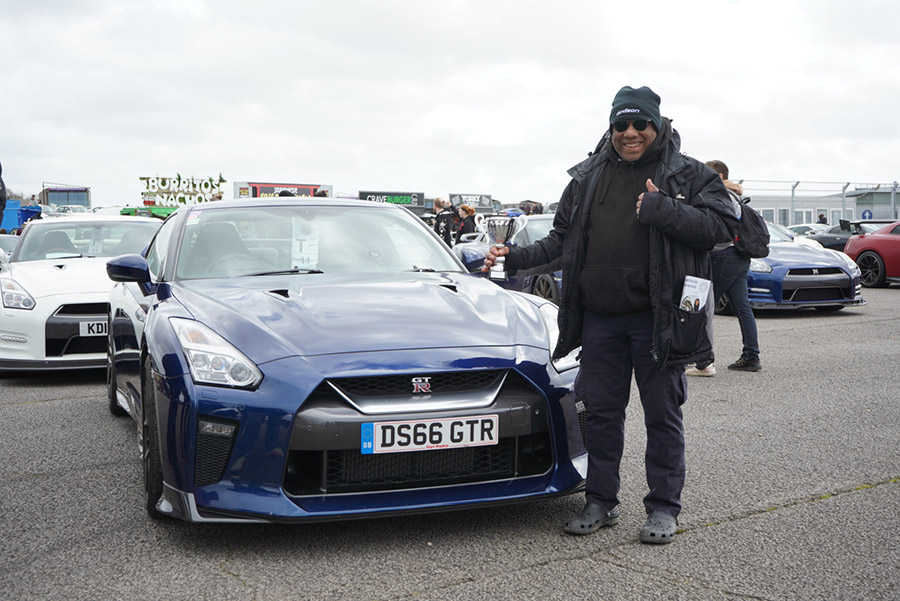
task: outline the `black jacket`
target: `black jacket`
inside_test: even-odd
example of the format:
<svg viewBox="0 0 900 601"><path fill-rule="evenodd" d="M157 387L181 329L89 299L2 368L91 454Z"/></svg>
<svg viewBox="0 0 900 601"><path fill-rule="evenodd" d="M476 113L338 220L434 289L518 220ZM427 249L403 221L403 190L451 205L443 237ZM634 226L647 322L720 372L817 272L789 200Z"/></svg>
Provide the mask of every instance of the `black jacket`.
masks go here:
<svg viewBox="0 0 900 601"><path fill-rule="evenodd" d="M460 239L463 234L474 233L476 230L476 225L474 215L467 215L462 221L456 233L455 240L456 243L460 243Z"/></svg>
<svg viewBox="0 0 900 601"><path fill-rule="evenodd" d="M678 307L685 275L692 275L711 280L709 251L716 243L734 240L739 223L734 215L726 189L716 173L699 161L680 153L680 136L672 129L672 136L659 161L659 171L652 180L661 192L654 194L645 194L639 218L641 223L650 226L649 281L651 308L654 316L653 357L660 365L677 366L707 356L712 346L705 329L706 312L686 313ZM546 264L562 256L563 272L558 341L553 358L563 357L581 344L583 313L578 277L584 267L590 208L600 174L612 164L606 148L611 142L607 133L594 154L569 170L572 179L562 194L551 232L544 238L526 247L511 247L506 263L509 272Z"/></svg>
<svg viewBox="0 0 900 601"><path fill-rule="evenodd" d="M444 208L436 216L434 227L435 232L443 239L448 246L452 246L452 236L453 214L451 210Z"/></svg>

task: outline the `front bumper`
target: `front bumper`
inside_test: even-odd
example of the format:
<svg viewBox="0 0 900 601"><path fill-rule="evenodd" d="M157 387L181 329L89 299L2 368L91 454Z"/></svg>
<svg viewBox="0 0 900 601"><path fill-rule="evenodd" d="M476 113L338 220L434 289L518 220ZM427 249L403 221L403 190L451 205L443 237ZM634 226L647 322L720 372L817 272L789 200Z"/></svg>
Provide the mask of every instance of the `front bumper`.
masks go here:
<svg viewBox="0 0 900 601"><path fill-rule="evenodd" d="M751 308L762 309L796 309L822 307L841 307L862 306L867 303L862 296L862 288L859 277L852 277L846 272L836 267L830 268L815 267L805 268L794 267L790 269L778 266L772 273L750 272L748 279L748 297Z"/></svg>
<svg viewBox="0 0 900 601"><path fill-rule="evenodd" d="M559 375L550 366L518 361L512 356L488 366L509 376L488 406L407 413L364 414L318 376L312 393L298 390L296 382L303 382L311 366L297 357L262 366L266 376L258 391L240 391L194 386L188 377L162 378L161 390L169 407L159 418L169 422L166 443L175 443L163 452L166 491L157 508L162 513L190 521L320 521L405 513L442 511L562 495L581 490L586 472L586 457L573 388L576 369ZM368 422L472 416L498 414L501 444L493 446L363 455L360 448L360 424ZM455 370L483 351L453 349L434 353L435 357L416 374ZM197 419L217 420L238 425L230 445L212 445L195 431ZM407 351L391 353L394 364L421 365L422 355ZM546 353L546 349L519 349L526 354ZM188 398L196 399L196 410L181 403ZM360 372L341 374L361 377Z"/></svg>
<svg viewBox="0 0 900 601"><path fill-rule="evenodd" d="M3 308L0 320L0 371L23 370L62 370L105 367L107 350L106 328L108 323L108 295L91 294L89 295L69 296L62 300L58 297L40 299L38 305L30 311ZM85 324L84 332L81 324Z"/></svg>

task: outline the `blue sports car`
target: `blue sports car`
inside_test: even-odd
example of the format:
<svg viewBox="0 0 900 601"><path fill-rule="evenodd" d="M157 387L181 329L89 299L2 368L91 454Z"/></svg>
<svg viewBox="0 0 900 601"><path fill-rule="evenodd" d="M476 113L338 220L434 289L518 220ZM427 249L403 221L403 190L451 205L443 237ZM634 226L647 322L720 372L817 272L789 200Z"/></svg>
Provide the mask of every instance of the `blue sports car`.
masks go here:
<svg viewBox="0 0 900 601"><path fill-rule="evenodd" d="M770 237L769 254L766 258L752 259L748 275L748 295L752 309L791 309L812 308L824 312L838 311L848 306L860 306L866 304L861 292L860 270L854 261L841 252L824 248L819 243L799 238L793 238L791 233L776 225L768 223ZM730 313L727 295L718 301L716 313Z"/></svg>
<svg viewBox="0 0 900 601"><path fill-rule="evenodd" d="M168 516L196 522L325 520L464 508L552 497L582 490L587 461L583 441L584 408L573 393L577 352L555 362L550 359L557 334L555 305L535 296L508 291L470 272L424 223L403 207L362 201L275 198L217 202L184 207L169 216L143 255L124 255L108 261L107 272L116 284L111 294L108 345L108 400L111 413L134 418L143 464L146 509L152 517Z"/></svg>

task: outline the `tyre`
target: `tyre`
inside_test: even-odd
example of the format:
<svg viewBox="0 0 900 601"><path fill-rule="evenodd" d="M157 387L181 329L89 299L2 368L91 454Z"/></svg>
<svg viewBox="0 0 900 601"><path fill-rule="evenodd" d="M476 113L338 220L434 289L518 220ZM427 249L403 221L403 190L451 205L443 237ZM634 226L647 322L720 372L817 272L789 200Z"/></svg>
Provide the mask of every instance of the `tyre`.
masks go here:
<svg viewBox="0 0 900 601"><path fill-rule="evenodd" d="M551 275L540 275L535 280L532 290L533 294L551 301L559 306L559 292L555 281Z"/></svg>
<svg viewBox="0 0 900 601"><path fill-rule="evenodd" d="M884 262L878 254L872 251L865 251L858 256L856 262L860 269L861 273L861 284L865 287L876 288L885 287L886 283Z"/></svg>
<svg viewBox="0 0 900 601"><path fill-rule="evenodd" d="M162 495L163 489L161 458L159 446L159 432L156 405L155 392L152 375L152 365L149 357L146 357L142 366L141 374L142 446L145 498L145 508L150 517L157 519L164 517L155 507Z"/></svg>
<svg viewBox="0 0 900 601"><path fill-rule="evenodd" d="M118 403L117 394L117 379L114 361L113 363L114 350L112 330L112 325L111 320L108 324L108 339L107 372L108 405L110 413L115 416L120 417L128 414Z"/></svg>

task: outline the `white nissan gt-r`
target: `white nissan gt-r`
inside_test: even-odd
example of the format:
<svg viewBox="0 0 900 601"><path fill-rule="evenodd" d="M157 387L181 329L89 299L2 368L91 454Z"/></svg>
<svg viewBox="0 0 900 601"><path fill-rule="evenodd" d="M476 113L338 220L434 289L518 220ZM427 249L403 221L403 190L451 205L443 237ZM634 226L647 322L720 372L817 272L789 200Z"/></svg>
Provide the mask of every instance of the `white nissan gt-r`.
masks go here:
<svg viewBox="0 0 900 601"><path fill-rule="evenodd" d="M27 224L16 247L10 256L0 249L0 292L2 299L0 318L0 371L23 370L98 368L106 366L108 311L109 295L113 285L106 272L107 259L118 255L141 252L149 243L162 222L155 218L79 215L63 219L35 220Z"/></svg>

